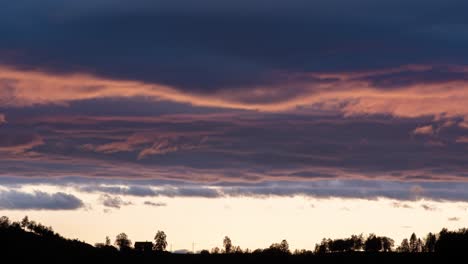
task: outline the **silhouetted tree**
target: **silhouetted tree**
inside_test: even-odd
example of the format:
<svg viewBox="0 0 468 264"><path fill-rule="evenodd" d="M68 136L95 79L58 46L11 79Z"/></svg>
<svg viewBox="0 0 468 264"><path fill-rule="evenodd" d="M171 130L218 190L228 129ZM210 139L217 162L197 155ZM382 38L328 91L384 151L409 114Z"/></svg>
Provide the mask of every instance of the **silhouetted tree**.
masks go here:
<svg viewBox="0 0 468 264"><path fill-rule="evenodd" d="M264 250L264 253L271 254L290 254L288 241L284 240L283 240L279 243L273 243L269 248Z"/></svg>
<svg viewBox="0 0 468 264"><path fill-rule="evenodd" d="M411 251L410 249L410 245L408 241L408 239L404 238L406 239L403 239L400 245L397 249L398 252L407 253Z"/></svg>
<svg viewBox="0 0 468 264"><path fill-rule="evenodd" d="M220 249L218 247L214 247L213 249L212 247L211 254L219 254L220 253Z"/></svg>
<svg viewBox="0 0 468 264"><path fill-rule="evenodd" d="M22 219L21 223L21 227L24 229L25 229L27 228L29 224L29 220L28 216L26 216Z"/></svg>
<svg viewBox="0 0 468 264"><path fill-rule="evenodd" d="M160 251L165 251L165 250L167 246L166 234L162 231L157 231L157 232L154 239L155 239L155 241L154 250L157 251L162 252Z"/></svg>
<svg viewBox="0 0 468 264"><path fill-rule="evenodd" d="M388 237L381 237L383 251L386 252L391 252L394 245L394 240Z"/></svg>
<svg viewBox="0 0 468 264"><path fill-rule="evenodd" d="M436 245L437 239L436 235L432 233L428 233L428 234L425 240L424 247L424 251L427 252L433 252L435 251L435 247Z"/></svg>
<svg viewBox="0 0 468 264"><path fill-rule="evenodd" d="M43 236L53 236L54 234L54 232L52 228L50 227L46 227L40 223L38 224L34 224L36 225L32 226L32 231L37 234Z"/></svg>
<svg viewBox="0 0 468 264"><path fill-rule="evenodd" d="M14 230L19 230L23 229L21 227L21 223L17 221L15 221L10 224L10 228Z"/></svg>
<svg viewBox="0 0 468 264"><path fill-rule="evenodd" d="M112 247L111 244L111 240L107 235L105 238L105 242L103 243L97 243L96 242L95 247L100 248L105 248Z"/></svg>
<svg viewBox="0 0 468 264"><path fill-rule="evenodd" d="M413 233L410 238L409 244L410 248L410 252L416 253L418 252L422 252L424 246L420 238L417 238L416 234L414 233Z"/></svg>
<svg viewBox="0 0 468 264"><path fill-rule="evenodd" d="M0 228L6 229L7 228L10 226L10 221L8 217L7 216L3 216L1 217L0 218Z"/></svg>
<svg viewBox="0 0 468 264"><path fill-rule="evenodd" d="M116 236L115 243L119 248L121 251L130 249L132 244L131 240L128 238L127 234L123 233L121 233Z"/></svg>
<svg viewBox="0 0 468 264"><path fill-rule="evenodd" d="M252 254L257 255L263 254L263 249L258 248L254 250L253 249Z"/></svg>
<svg viewBox="0 0 468 264"><path fill-rule="evenodd" d="M468 248L468 229L463 228L456 231L449 231L444 228L439 233L435 248L435 252L448 253L467 252Z"/></svg>
<svg viewBox="0 0 468 264"><path fill-rule="evenodd" d="M352 242L353 240L353 245L352 250L357 251L362 250L364 245L364 241L363 234L359 234L361 235L352 235L351 238Z"/></svg>
<svg viewBox="0 0 468 264"><path fill-rule="evenodd" d="M106 235L105 242L105 246L111 246L111 240L108 235L107 237Z"/></svg>
<svg viewBox="0 0 468 264"><path fill-rule="evenodd" d="M36 226L36 222L34 221L29 221L27 227L27 229L31 231L31 232L34 231L34 230Z"/></svg>
<svg viewBox="0 0 468 264"><path fill-rule="evenodd" d="M280 245L279 249L284 253L290 254L288 253L290 253L289 249L289 245L287 241L288 240L283 239L280 244Z"/></svg>
<svg viewBox="0 0 468 264"><path fill-rule="evenodd" d="M313 255L313 252L309 250L303 249L295 249L293 253L295 255L300 255L304 256L309 255Z"/></svg>
<svg viewBox="0 0 468 264"><path fill-rule="evenodd" d="M321 242L321 244L316 244L314 251L317 254L324 254L329 252L330 250L330 245L331 241L332 240L323 238Z"/></svg>
<svg viewBox="0 0 468 264"><path fill-rule="evenodd" d="M210 252L207 250L201 250L200 253L200 255L210 255Z"/></svg>
<svg viewBox="0 0 468 264"><path fill-rule="evenodd" d="M240 246L234 246L232 252L233 253L238 254L242 254L243 252L243 251Z"/></svg>
<svg viewBox="0 0 468 264"><path fill-rule="evenodd" d="M375 234L370 234L368 238L366 240L364 246L365 251L368 252L378 252L382 250L383 248L383 244L381 238L376 236Z"/></svg>
<svg viewBox="0 0 468 264"><path fill-rule="evenodd" d="M343 239L334 239L336 240L332 240L329 244L329 248L331 252L339 252L350 251L352 247L353 244L352 241Z"/></svg>
<svg viewBox="0 0 468 264"><path fill-rule="evenodd" d="M232 249L232 243L231 239L227 236L226 235L223 241L223 244L226 255L227 254L231 253Z"/></svg>

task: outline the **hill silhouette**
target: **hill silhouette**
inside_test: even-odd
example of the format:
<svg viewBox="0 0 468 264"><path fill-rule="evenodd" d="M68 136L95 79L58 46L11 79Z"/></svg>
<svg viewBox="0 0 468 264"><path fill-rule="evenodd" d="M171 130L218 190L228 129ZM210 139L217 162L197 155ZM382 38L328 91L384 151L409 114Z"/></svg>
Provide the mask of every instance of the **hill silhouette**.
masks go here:
<svg viewBox="0 0 468 264"><path fill-rule="evenodd" d="M230 238L226 236L223 241L223 249L217 248L209 250L203 250L195 254L176 254L165 251L167 244L165 232L161 231L156 232L155 242L137 242L133 248L131 241L125 233L118 234L113 247L110 238L106 238L106 243L100 243L93 246L84 242L74 239L68 239L54 232L52 228L31 221L26 217L20 222L12 222L6 217L0 217L0 254L3 259L11 259L18 263L38 262L43 263L82 263L86 261L109 263L233 263L379 263L445 263L449 261L463 263L467 260L468 244L468 229L462 229L455 231L444 229L437 234L430 233L423 239L419 238L413 233L409 240L405 238L399 246L395 246L393 239L372 234L365 237L361 234L342 239L323 239L321 243L315 245L315 250L296 250L292 253L286 240L276 243L265 249L243 250L238 246L234 246Z"/></svg>

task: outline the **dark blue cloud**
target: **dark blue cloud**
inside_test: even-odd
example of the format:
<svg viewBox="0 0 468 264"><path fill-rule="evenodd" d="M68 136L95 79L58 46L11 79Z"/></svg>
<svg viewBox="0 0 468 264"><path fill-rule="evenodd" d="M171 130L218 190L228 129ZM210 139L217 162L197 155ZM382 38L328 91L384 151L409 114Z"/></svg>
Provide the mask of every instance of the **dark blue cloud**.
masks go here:
<svg viewBox="0 0 468 264"><path fill-rule="evenodd" d="M83 202L78 198L73 195L61 192L53 193L51 194L39 191L36 191L32 193L23 192L15 190L0 191L0 209L17 210L71 210L78 209L84 206Z"/></svg>
<svg viewBox="0 0 468 264"><path fill-rule="evenodd" d="M461 181L454 182L432 181L405 181L374 179L358 180L334 179L329 180L301 181L284 180L280 181L271 180L258 182L237 182L197 183L186 181L171 182L156 180L131 180L101 179L94 182L86 178L64 178L60 180L55 180L48 178L42 178L40 182L45 185L59 186L74 186L79 193L101 193L100 200L104 206L117 208L132 204L119 196L154 197L167 197L171 198L184 197L209 198L236 197L253 197L257 198L276 197L288 197L301 196L325 199L337 197L341 198L373 200L382 198L386 198L401 201L417 201L421 200L432 201L468 201L466 190L468 183ZM21 193L12 189L0 195L3 208L12 209L13 205L9 207L5 204L13 204L17 207L23 206L34 195ZM12 178L7 180L3 178L2 184L9 186L38 184L38 179L26 179ZM50 208L60 205L42 205L51 200L59 200L64 194L48 196L57 196L53 199L42 199L45 194L37 195L41 207ZM396 202L391 205L397 208L413 208L402 202ZM438 210L433 205L423 203L420 207L426 210ZM131 192L137 189L152 190L151 193ZM162 204L145 201L144 205L163 206ZM75 201L71 197L60 199ZM127 185L122 188L118 185Z"/></svg>
<svg viewBox="0 0 468 264"><path fill-rule="evenodd" d="M171 85L192 92L208 92L224 88L232 89L260 84L287 83L277 72L336 72L380 69L410 64L446 64L467 65L468 54L465 48L468 43L467 31L463 25L468 23L464 10L468 8L467 3L458 0L440 1L375 1L346 1L342 0L326 1L237 1L233 3L210 1L199 1L195 4L191 1L123 1L118 4L108 1L87 1L76 4L64 4L60 1L54 0L39 5L33 1L12 2L3 7L0 13L0 63L23 68L39 68L57 72L83 71L114 78L132 79ZM466 78L441 70L434 73L439 78ZM403 74L419 74L409 71ZM433 76L434 72L423 75Z"/></svg>

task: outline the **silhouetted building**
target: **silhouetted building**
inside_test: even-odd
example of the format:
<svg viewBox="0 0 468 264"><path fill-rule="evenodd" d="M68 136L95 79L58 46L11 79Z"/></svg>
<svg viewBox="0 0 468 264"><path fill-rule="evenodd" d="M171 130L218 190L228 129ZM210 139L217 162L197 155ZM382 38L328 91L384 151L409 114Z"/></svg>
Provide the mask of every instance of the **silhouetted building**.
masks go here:
<svg viewBox="0 0 468 264"><path fill-rule="evenodd" d="M136 251L145 252L151 252L153 247L153 243L151 242L135 242L134 247Z"/></svg>

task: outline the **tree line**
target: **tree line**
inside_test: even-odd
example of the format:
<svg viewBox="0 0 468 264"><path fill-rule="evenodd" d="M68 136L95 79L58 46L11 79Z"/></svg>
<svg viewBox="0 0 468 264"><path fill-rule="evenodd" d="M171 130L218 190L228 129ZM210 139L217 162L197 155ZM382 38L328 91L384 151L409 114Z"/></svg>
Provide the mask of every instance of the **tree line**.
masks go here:
<svg viewBox="0 0 468 264"><path fill-rule="evenodd" d="M239 246L235 246L229 236L224 236L222 248L216 247L210 250L201 250L199 253L203 255L214 254L254 254L277 255L318 255L355 252L364 252L368 253L385 252L410 253L463 252L468 248L468 229L465 228L454 231L450 231L445 228L438 233L429 233L420 239L415 233L411 234L409 238L404 238L399 245L395 245L394 239L384 236L379 236L375 234L363 235L352 235L347 238L334 239L324 238L320 243L316 244L314 250L303 249L291 251L287 240L285 239L278 243L273 243L268 248L251 250L249 249L243 249ZM143 251L149 251L157 253L167 253L167 236L164 231L158 230L154 237L154 242L141 242L150 247L140 248L136 247L126 233L121 233L117 235L112 243L111 238L107 236L104 242L95 244L94 247L102 250L126 252ZM8 217L4 216L0 218L0 231L5 230L11 230L31 233L41 237L52 238L62 240L66 240L60 234L56 233L53 229L31 220L26 215L21 221L15 222L10 221Z"/></svg>

